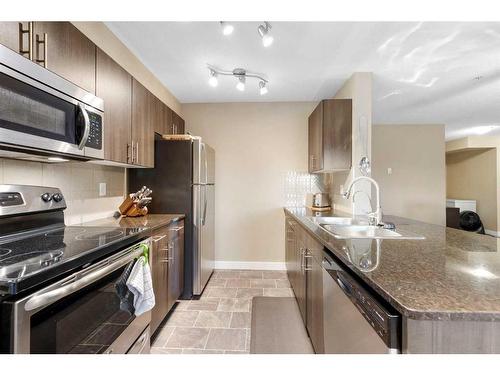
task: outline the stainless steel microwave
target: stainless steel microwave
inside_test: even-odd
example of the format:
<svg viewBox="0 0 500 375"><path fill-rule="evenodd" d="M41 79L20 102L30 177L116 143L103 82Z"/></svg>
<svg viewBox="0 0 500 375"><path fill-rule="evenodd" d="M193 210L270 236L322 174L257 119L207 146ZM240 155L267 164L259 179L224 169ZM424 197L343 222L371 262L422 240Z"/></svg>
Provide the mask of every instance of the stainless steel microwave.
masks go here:
<svg viewBox="0 0 500 375"><path fill-rule="evenodd" d="M104 159L104 105L103 100L9 49L0 45L0 150L41 155L60 155L80 159Z"/></svg>

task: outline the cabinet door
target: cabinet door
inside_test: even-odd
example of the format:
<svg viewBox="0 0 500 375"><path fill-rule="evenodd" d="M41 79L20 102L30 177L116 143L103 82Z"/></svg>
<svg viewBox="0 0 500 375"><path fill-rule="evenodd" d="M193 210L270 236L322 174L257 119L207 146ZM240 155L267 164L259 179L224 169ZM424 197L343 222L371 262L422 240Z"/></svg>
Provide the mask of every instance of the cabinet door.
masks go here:
<svg viewBox="0 0 500 375"><path fill-rule="evenodd" d="M97 50L96 91L96 95L103 99L105 104L104 123L105 127L104 135L105 155L105 159L117 162L126 163L131 163L131 122L132 110L131 106L132 94L132 77L104 52L99 49Z"/></svg>
<svg viewBox="0 0 500 375"><path fill-rule="evenodd" d="M165 130L165 134L174 134L173 129L174 128L173 121L173 113L174 113L169 107L165 105L165 113L166 121Z"/></svg>
<svg viewBox="0 0 500 375"><path fill-rule="evenodd" d="M185 130L185 124L184 120L177 114L178 113L172 112L173 133L171 134L184 134Z"/></svg>
<svg viewBox="0 0 500 375"><path fill-rule="evenodd" d="M153 233L153 244L152 249L150 252L150 259L152 274L153 288L155 296L155 306L151 313L151 332L154 333L169 311L168 302L168 234L167 227L164 227L157 230Z"/></svg>
<svg viewBox="0 0 500 375"><path fill-rule="evenodd" d="M320 102L309 117L308 124L308 169L310 173L323 169L323 102Z"/></svg>
<svg viewBox="0 0 500 375"><path fill-rule="evenodd" d="M152 98L152 104L153 108L151 112L152 112L153 130L156 133L160 134L164 134L164 130L166 126L164 123L164 106L162 102L155 96L151 94Z"/></svg>
<svg viewBox="0 0 500 375"><path fill-rule="evenodd" d="M288 278L293 288L294 284L294 275L295 253L295 241L294 222L289 218L285 218L285 257L287 273Z"/></svg>
<svg viewBox="0 0 500 375"><path fill-rule="evenodd" d="M95 73L96 47L91 41L74 26L69 22L34 22L34 58L45 61L41 65L90 92L95 94ZM48 39L46 42L47 56L44 56L44 45L36 43L36 37L43 41L45 32Z"/></svg>
<svg viewBox="0 0 500 375"><path fill-rule="evenodd" d="M168 291L168 301L169 309L173 306L182 293L184 286L184 271L183 273L184 265L184 221L180 221L169 226L170 245L169 250L169 268Z"/></svg>
<svg viewBox="0 0 500 375"><path fill-rule="evenodd" d="M297 239L298 245L296 249L296 259L295 282L296 286L294 290L297 301L302 317L305 325L306 323L306 273L304 265L304 257L306 250L306 248L300 235Z"/></svg>
<svg viewBox="0 0 500 375"><path fill-rule="evenodd" d="M307 259L307 280L306 284L307 288L306 295L307 296L306 309L307 322L306 326L312 343L316 353L320 354L324 353L323 311L323 288L322 269L321 264L316 257L312 256Z"/></svg>
<svg viewBox="0 0 500 375"><path fill-rule="evenodd" d="M352 99L330 99L323 101L323 147L324 169L329 170L347 170L351 168L352 162Z"/></svg>
<svg viewBox="0 0 500 375"><path fill-rule="evenodd" d="M20 44L20 31L19 22L0 22L0 44L1 44L13 50L18 53L22 50L28 50L29 46L29 38L28 34L24 34L22 38L22 47ZM28 29L28 22L22 22L23 28ZM22 55L28 57L27 53Z"/></svg>
<svg viewBox="0 0 500 375"><path fill-rule="evenodd" d="M154 96L141 84L136 80L132 78L132 148L134 156L134 164L149 167L154 167L154 143L153 112L155 111Z"/></svg>

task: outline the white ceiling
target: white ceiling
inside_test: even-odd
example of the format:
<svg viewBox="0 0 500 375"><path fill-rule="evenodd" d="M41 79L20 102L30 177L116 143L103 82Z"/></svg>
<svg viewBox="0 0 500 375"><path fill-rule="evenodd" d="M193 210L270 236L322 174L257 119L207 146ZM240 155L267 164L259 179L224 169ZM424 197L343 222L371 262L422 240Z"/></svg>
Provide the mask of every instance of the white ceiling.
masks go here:
<svg viewBox="0 0 500 375"><path fill-rule="evenodd" d="M273 45L268 48L263 47L257 31L258 22L236 22L233 35L223 36L218 22L109 22L108 26L170 90L182 103L205 102L306 101L315 101L331 97L354 71L368 71L374 73L373 102L374 123L445 123L447 139L451 139L473 134L478 126L500 125L500 23L440 23L348 22L272 22ZM235 90L236 79L232 77L219 77L219 85L215 88L208 86L207 63L228 71L238 67L264 74L269 80L269 93L263 97L258 94L258 81L248 79L245 92Z"/></svg>

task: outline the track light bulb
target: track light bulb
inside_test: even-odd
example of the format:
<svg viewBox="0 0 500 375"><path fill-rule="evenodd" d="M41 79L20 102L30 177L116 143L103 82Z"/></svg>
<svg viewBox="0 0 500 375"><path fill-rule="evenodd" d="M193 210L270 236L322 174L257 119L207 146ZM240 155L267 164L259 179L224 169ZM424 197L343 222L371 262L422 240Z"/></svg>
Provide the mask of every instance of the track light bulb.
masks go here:
<svg viewBox="0 0 500 375"><path fill-rule="evenodd" d="M223 35L227 36L232 34L234 30L234 26L230 23L222 21L220 22L222 29Z"/></svg>
<svg viewBox="0 0 500 375"><path fill-rule="evenodd" d="M260 91L260 95L264 95L268 93L268 89L265 82L264 81L260 81L259 83Z"/></svg>
<svg viewBox="0 0 500 375"><path fill-rule="evenodd" d="M266 47L270 46L273 42L274 40L273 36L270 35L270 31L271 27L270 23L266 21L263 25L259 25L258 28L258 32L262 39L263 46Z"/></svg>
<svg viewBox="0 0 500 375"><path fill-rule="evenodd" d="M244 91L245 89L245 78L244 76L240 76L238 79L238 84L237 82L236 88L240 91Z"/></svg>
<svg viewBox="0 0 500 375"><path fill-rule="evenodd" d="M214 70L210 69L210 74L209 81L208 81L210 86L215 87L218 85L217 73Z"/></svg>

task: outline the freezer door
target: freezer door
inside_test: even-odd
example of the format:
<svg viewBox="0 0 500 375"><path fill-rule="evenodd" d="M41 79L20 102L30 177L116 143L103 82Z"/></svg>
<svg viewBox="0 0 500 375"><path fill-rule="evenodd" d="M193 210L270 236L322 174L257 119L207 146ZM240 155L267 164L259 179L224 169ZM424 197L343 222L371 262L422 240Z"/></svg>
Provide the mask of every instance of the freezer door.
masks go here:
<svg viewBox="0 0 500 375"><path fill-rule="evenodd" d="M201 137L195 137L193 141L193 184L215 184L215 150L205 143L203 143Z"/></svg>

